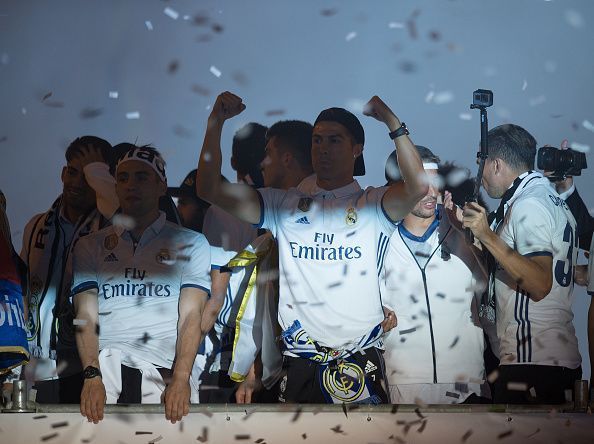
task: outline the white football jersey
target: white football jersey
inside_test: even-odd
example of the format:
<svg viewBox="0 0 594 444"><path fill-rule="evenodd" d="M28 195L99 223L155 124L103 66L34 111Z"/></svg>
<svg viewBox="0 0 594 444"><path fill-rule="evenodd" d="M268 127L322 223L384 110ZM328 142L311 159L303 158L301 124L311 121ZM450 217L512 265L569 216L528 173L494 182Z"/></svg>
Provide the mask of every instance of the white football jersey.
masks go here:
<svg viewBox="0 0 594 444"><path fill-rule="evenodd" d="M497 321L497 333L500 343L500 364L529 364L562 366L576 369L581 363L573 321L572 303L573 299L573 274L577 253L576 222L565 202L540 173L530 172L520 176L522 181L508 202L504 218L494 229L506 244L523 256L551 255L553 262L553 281L550 293L542 300L535 302L515 283L498 263L493 287L489 290L495 292Z"/></svg>
<svg viewBox="0 0 594 444"><path fill-rule="evenodd" d="M181 289L185 287L193 287L201 289L208 293L210 289L210 249L205 237L201 234L166 221L165 214L161 213L160 217L145 230L135 249L129 232L120 227L112 226L81 239L75 247L73 262L74 275L72 289L73 295L92 288L98 289L99 316L99 349L109 348L121 350L125 354L165 368L171 368L175 354L175 346L177 338L178 302ZM134 366L132 361L125 365Z"/></svg>
<svg viewBox="0 0 594 444"><path fill-rule="evenodd" d="M389 238L395 227L383 210L382 198L387 188L369 188L362 190L357 181L331 191L318 188L314 174L300 183L298 187L287 191L268 188L258 190L262 200L261 204L262 212L260 226L269 229L277 240L279 252L279 324L284 331L301 327L309 337L323 346L339 349L350 344L356 344L384 319L379 288L378 274L387 248ZM362 341L360 348L370 346Z"/></svg>

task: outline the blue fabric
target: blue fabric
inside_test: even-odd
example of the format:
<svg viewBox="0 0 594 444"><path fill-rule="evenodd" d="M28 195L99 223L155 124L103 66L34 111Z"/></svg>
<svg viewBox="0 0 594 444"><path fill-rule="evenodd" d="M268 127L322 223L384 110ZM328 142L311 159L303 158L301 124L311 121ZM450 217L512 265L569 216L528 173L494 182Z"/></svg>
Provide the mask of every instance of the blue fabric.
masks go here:
<svg viewBox="0 0 594 444"><path fill-rule="evenodd" d="M23 300L21 286L9 281L0 279L0 374L29 360L29 355L26 330L25 329Z"/></svg>

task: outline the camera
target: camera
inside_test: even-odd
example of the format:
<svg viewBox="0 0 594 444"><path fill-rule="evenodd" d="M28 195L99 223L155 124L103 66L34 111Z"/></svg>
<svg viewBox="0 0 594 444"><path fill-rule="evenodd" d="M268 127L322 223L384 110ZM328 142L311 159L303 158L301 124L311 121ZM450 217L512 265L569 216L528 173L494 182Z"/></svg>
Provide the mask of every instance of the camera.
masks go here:
<svg viewBox="0 0 594 444"><path fill-rule="evenodd" d="M471 108L488 107L492 106L493 102L493 92L489 90L480 89L473 91L473 102Z"/></svg>
<svg viewBox="0 0 594 444"><path fill-rule="evenodd" d="M563 150L553 147L543 147L538 150L537 159L537 167L544 171L552 171L553 173L549 178L553 180L563 179L568 176L580 176L582 170L587 168L586 156L585 153L577 151L571 149Z"/></svg>

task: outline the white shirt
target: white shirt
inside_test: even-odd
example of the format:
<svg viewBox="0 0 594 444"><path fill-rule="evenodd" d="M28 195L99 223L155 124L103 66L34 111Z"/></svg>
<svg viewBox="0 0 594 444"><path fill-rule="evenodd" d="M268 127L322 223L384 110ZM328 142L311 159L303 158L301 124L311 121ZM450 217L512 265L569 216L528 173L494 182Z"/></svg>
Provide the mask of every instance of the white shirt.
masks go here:
<svg viewBox="0 0 594 444"><path fill-rule="evenodd" d="M159 218L145 230L135 249L129 232L120 227L109 227L81 239L75 247L73 261L74 275L72 289L73 295L92 288L98 288L99 318L99 349L110 348L121 350L125 354L164 368L171 368L175 354L175 346L177 338L178 302L180 290L185 287L195 287L210 292L210 251L208 243L202 234L189 230L166 221L162 212ZM133 361L124 364L134 367Z"/></svg>
<svg viewBox="0 0 594 444"><path fill-rule="evenodd" d="M345 186L331 191L320 189L316 183L316 176L312 175L300 183L298 187L285 191L271 188L259 189L262 212L260 226L270 229L279 244L279 323L282 329L286 330L298 321L310 338L327 347L337 348L357 342L384 319L379 288L378 275L390 235L394 229L394 225L383 211L381 201L386 188L369 188L362 190L356 180Z"/></svg>
<svg viewBox="0 0 594 444"><path fill-rule="evenodd" d="M477 307L487 280L462 235L451 226L446 216L439 214L423 236L413 236L401 222L391 237L380 282L384 304L395 311L398 322L397 327L384 339L386 373L391 392L400 403L414 403L416 397L427 403L460 403L471 393L481 394L480 386L484 379L484 335L479 322ZM466 391L459 391L460 385L455 383L463 383ZM420 257L415 257L419 250L423 253Z"/></svg>
<svg viewBox="0 0 594 444"><path fill-rule="evenodd" d="M534 303L516 284L501 266L497 266L494 288L497 308L497 333L500 343L500 364L529 364L562 366L574 369L582 364L573 323L573 269L577 255L576 222L566 204L552 188L548 180L539 173L523 173L522 182L508 202L504 219L495 229L500 238L508 245L523 256L547 255L553 258L553 279L551 291L544 299Z"/></svg>

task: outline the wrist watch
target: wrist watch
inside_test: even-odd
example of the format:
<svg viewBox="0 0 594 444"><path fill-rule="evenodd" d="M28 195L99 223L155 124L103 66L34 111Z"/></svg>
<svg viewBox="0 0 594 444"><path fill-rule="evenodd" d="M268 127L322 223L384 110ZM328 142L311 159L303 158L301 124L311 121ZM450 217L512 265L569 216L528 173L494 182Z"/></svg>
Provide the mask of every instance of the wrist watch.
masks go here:
<svg viewBox="0 0 594 444"><path fill-rule="evenodd" d="M403 135L409 135L409 132L405 123L403 122L402 122L400 127L393 131L389 133L389 137L393 140Z"/></svg>
<svg viewBox="0 0 594 444"><path fill-rule="evenodd" d="M97 377L102 377L102 375L100 369L96 367L92 366L88 366L83 370L84 379L91 379Z"/></svg>

